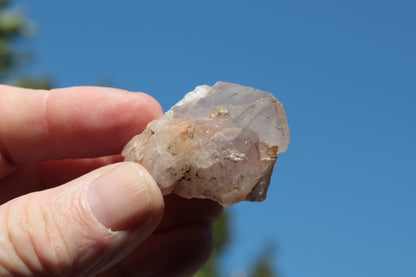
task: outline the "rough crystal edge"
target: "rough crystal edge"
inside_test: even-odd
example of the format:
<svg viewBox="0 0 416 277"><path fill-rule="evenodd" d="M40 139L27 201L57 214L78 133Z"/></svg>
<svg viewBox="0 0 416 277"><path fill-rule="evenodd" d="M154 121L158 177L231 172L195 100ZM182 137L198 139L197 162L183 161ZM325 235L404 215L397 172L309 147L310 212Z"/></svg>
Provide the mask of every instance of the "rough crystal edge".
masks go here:
<svg viewBox="0 0 416 277"><path fill-rule="evenodd" d="M259 202L263 201L266 197L267 192L275 162L276 162L278 153L281 153L287 150L289 139L290 138L286 115L284 111L283 106L273 95L267 92L261 91L263 93L269 94L272 98L272 100L275 104L277 117L284 143L272 147L276 147L276 156L262 161L268 164L264 175L246 196L237 202L244 200ZM183 99L173 106L165 115L169 114L174 107L179 107L183 105L197 102L200 98L205 96L211 91L212 87L205 85L198 86L192 91L186 94ZM140 154L136 152L137 137L141 135L137 135L124 148L122 153L126 160L132 160L137 161L137 155ZM185 195L181 195L181 193L175 192L175 186L172 190L179 195L186 198L193 198L193 196ZM215 200L225 207L232 205L236 203L225 203ZM200 198L210 198L208 197L197 197ZM220 84L225 82L216 82ZM130 148L129 152L126 151Z"/></svg>

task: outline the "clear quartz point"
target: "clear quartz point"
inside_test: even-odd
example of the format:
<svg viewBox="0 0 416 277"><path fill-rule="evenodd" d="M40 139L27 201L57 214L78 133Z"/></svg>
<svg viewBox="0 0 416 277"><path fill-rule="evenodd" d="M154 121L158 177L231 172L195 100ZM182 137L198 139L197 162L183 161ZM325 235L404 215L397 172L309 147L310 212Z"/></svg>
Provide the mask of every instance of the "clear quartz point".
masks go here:
<svg viewBox="0 0 416 277"><path fill-rule="evenodd" d="M204 85L195 88L160 118L149 123L142 133L132 138L124 148L122 153L126 161L135 161L147 168L155 179L164 195L174 193L186 198L206 198L214 200L224 206L230 206L243 200L254 201L263 201L266 196L273 168L279 153L286 151L289 141L289 130L283 106L272 94L241 85L223 82L218 82L212 87Z"/></svg>

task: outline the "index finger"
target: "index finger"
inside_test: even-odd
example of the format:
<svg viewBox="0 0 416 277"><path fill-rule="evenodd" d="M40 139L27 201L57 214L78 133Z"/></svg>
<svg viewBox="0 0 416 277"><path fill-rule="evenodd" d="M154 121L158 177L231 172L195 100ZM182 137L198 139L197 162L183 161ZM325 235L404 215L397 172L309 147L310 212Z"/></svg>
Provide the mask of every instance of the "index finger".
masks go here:
<svg viewBox="0 0 416 277"><path fill-rule="evenodd" d="M15 163L27 163L48 160L71 158L84 158L108 155L119 153L130 138L142 131L148 123L162 114L160 106L153 98L143 93L134 93L112 88L88 87L75 87L48 91L44 90L32 90L0 85L0 161L5 160Z"/></svg>

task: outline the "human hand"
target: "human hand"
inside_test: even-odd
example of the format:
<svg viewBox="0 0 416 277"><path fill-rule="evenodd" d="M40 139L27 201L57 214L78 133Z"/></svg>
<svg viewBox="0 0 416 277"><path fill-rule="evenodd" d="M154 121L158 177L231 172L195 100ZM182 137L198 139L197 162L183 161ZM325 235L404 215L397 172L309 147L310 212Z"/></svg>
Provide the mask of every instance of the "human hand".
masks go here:
<svg viewBox="0 0 416 277"><path fill-rule="evenodd" d="M210 224L220 216L222 208L217 204L208 200L189 200L174 196L163 197L156 183L147 171L138 164L123 162L119 153L124 145L130 138L144 129L147 123L161 115L161 108L154 99L144 94L128 92L111 88L79 87L47 91L36 91L0 85L0 276L191 276L208 258L212 245L212 235Z"/></svg>

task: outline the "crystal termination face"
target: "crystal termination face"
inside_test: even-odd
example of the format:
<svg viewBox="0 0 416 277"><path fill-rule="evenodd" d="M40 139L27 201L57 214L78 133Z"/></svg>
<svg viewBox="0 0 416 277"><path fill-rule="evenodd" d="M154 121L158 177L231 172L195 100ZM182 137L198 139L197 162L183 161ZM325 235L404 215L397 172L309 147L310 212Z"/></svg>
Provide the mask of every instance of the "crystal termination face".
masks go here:
<svg viewBox="0 0 416 277"><path fill-rule="evenodd" d="M212 88L206 85L196 87L160 118L149 123L142 133L132 138L124 148L122 154L126 161L138 162L151 172L164 195L174 193L186 198L209 198L227 207L244 200L262 202L266 197L273 168L279 153L286 151L289 141L289 130L282 104L272 94L244 86L218 81Z"/></svg>

